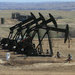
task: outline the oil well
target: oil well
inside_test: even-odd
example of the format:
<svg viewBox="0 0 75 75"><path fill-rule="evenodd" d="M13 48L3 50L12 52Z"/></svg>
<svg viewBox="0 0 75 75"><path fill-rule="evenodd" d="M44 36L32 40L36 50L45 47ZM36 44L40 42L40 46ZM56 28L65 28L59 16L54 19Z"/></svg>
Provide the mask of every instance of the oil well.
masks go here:
<svg viewBox="0 0 75 75"><path fill-rule="evenodd" d="M18 54L24 54L28 56L48 56L52 57L53 55L53 51L51 39L50 31L60 32L64 33L64 43L66 43L66 42L69 37L69 27L67 24L65 29L63 28L59 28L55 19L50 13L49 15L49 19L46 20L42 14L40 12L39 14L39 18L36 18L35 16L32 12L30 13L31 15L32 16L27 19L23 21L18 24L14 25L15 26L10 27L10 31L8 36L7 38L3 38L1 41L1 45L2 49L3 49L7 50L6 49L10 51L16 52ZM49 54L45 55L47 54L43 54L42 42L45 37L46 36L47 36L49 45ZM33 40L36 35L37 33L38 43L39 41L38 45L35 45L33 42ZM45 31L43 35L40 35L40 28L43 32L43 30ZM48 25L48 23L53 23L54 27Z"/></svg>

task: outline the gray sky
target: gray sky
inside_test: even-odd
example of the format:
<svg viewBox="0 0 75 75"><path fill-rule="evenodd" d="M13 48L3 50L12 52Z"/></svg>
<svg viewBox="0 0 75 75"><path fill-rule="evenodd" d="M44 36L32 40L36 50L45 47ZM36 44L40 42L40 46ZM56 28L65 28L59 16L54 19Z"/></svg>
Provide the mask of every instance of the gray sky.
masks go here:
<svg viewBox="0 0 75 75"><path fill-rule="evenodd" d="M51 2L58 2L56 1L61 2L70 2L75 1L75 0L0 0L0 2L48 2L46 1Z"/></svg>

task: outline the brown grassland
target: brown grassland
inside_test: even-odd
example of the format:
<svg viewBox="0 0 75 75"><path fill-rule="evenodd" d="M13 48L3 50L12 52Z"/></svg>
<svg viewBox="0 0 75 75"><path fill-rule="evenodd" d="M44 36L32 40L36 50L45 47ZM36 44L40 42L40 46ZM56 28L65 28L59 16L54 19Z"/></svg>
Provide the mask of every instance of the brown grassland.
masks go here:
<svg viewBox="0 0 75 75"><path fill-rule="evenodd" d="M1 65L0 63L0 75L75 75L75 38L71 38L70 43L70 48L68 48L69 44L67 40L66 44L64 44L64 39L62 38L52 38L52 42L53 50L54 54L53 57L26 57L23 55L17 55L12 52L10 52L11 54L11 59L8 61L5 60L5 56L8 50L4 50L0 49L0 59L3 61L0 61ZM64 18L62 19L58 19L57 22L59 25L64 25L68 23L70 27L74 28L75 27L74 23L75 25L75 11L48 11L44 10L46 11L39 11L45 16L46 16L47 19L48 13L52 13L54 17L62 16ZM0 17L4 17L6 22L4 25L0 25L0 37L7 37L9 32L9 29L8 28L17 23L19 23L15 20L12 20L10 19L12 11L13 12L20 12L22 14L29 14L31 11L24 11L8 10L0 10ZM47 39L45 38L42 43L43 45L44 52L46 52L46 48L47 50L49 46L48 43ZM72 55L72 60L69 64L69 62L66 62L67 57L69 53ZM61 57L59 60L56 56L57 51L59 51L61 55ZM35 15L38 15L38 11L39 12L37 9L36 11L32 11ZM36 40L35 38L33 42L36 44L38 44L37 38ZM4 63L1 63L2 62Z"/></svg>
<svg viewBox="0 0 75 75"><path fill-rule="evenodd" d="M75 59L75 54L74 54L75 52L74 47L75 49L74 45L75 39L72 39L71 42L70 48L68 48L68 41L65 45L63 42L63 39L52 39L54 44L53 45L54 56L52 57L25 57L22 55L16 55L12 52L10 52L11 54L11 59L7 62L6 63L5 59L6 52L9 50L4 51L6 50L0 50L0 58L4 61L5 61L5 63L0 64L0 74L3 75L39 75L37 74L42 75L64 75L62 74L69 75L74 75L75 73L75 61L74 57ZM66 62L67 57L69 53L71 54L73 59L70 63L68 62ZM61 58L60 59L56 58L56 52L59 51L61 55ZM47 49L48 47L46 43L48 43L46 38L43 45L45 46L42 48ZM34 43L37 43L37 39L36 42ZM58 41L58 45L57 43Z"/></svg>

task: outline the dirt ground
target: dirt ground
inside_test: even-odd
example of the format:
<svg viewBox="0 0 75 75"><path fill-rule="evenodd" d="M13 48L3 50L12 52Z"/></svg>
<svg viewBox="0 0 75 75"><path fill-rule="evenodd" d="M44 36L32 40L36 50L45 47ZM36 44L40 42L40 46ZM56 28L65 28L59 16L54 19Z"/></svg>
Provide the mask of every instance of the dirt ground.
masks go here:
<svg viewBox="0 0 75 75"><path fill-rule="evenodd" d="M75 43L75 39L73 37L70 42L70 48L68 48L68 44L69 44L67 41L65 45L64 43L64 39L52 39L52 41L54 56L52 57L26 57L23 55L18 55L13 53L15 52L9 52L11 55L11 57L9 61L6 61L6 54L8 51L9 50L4 50L0 49L0 75L64 75L62 74L67 75L75 75L75 49L74 51L75 47L74 45L75 45L74 41ZM45 53L45 51L48 47L48 43L47 39L44 39L43 44L42 42L44 51ZM69 64L69 62L66 62L67 57L69 53L72 55L72 60ZM56 56L56 52L59 51L61 55L61 57L59 60ZM37 45L37 40L35 40L34 41Z"/></svg>

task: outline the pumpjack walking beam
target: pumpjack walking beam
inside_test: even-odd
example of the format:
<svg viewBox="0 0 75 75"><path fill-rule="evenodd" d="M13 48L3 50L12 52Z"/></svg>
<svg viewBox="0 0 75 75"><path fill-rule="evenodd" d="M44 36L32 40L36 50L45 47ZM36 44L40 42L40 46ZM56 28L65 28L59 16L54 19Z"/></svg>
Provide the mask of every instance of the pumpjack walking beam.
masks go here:
<svg viewBox="0 0 75 75"><path fill-rule="evenodd" d="M18 29L17 30L17 31L14 37L13 37L14 39L17 34L18 33L25 29L27 30L25 31L29 31L29 27L33 25L34 23L35 25L37 21L38 22L44 19L44 18L41 14L40 12L39 15L40 17L36 19L36 17L32 14L34 13L31 13L34 17L33 21L23 26L22 26ZM22 38L23 38L26 33L27 32L25 32Z"/></svg>
<svg viewBox="0 0 75 75"><path fill-rule="evenodd" d="M43 29L55 31L65 33L65 37L64 42L65 44L67 39L68 39L69 35L69 25L67 23L66 28L67 29L58 28L47 26L43 26L41 25L35 26L30 29L30 32L34 30L34 31L38 29Z"/></svg>
<svg viewBox="0 0 75 75"><path fill-rule="evenodd" d="M51 14L48 15L50 16L50 19L47 20L45 21L44 17L40 13L39 14L42 17L42 23L40 25L44 25L47 24L47 23L52 22L57 29L57 23L54 18ZM28 24L24 26L22 26L22 30L28 27L27 26L31 25L31 24L34 24L34 22ZM36 22L37 23L37 19L35 19ZM33 37L35 36L35 31ZM39 24L37 25L37 28ZM28 32L28 30L25 33ZM35 28L35 26L33 28ZM37 30L38 28L36 29ZM30 30L29 31L30 31Z"/></svg>
<svg viewBox="0 0 75 75"><path fill-rule="evenodd" d="M65 33L65 37L64 42L65 44L69 36L69 27L67 23L66 28L67 29L57 28L56 28L48 26L47 27L39 25L38 28L41 29L45 29L55 31ZM36 25L35 27L31 28L30 31L36 30L37 29Z"/></svg>

